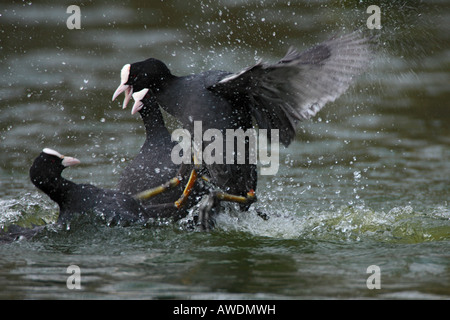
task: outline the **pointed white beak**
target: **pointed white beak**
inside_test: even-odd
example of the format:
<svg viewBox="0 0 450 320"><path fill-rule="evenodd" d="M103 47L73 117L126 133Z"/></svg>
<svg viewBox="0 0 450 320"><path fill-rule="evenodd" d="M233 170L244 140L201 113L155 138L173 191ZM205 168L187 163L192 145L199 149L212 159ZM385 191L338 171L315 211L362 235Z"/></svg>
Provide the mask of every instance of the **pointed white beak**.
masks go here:
<svg viewBox="0 0 450 320"><path fill-rule="evenodd" d="M72 157L64 156L63 161L62 159L62 164L66 167L67 167L79 164L81 163L81 161L77 159Z"/></svg>
<svg viewBox="0 0 450 320"><path fill-rule="evenodd" d="M113 102L117 97L117 96L121 94L123 92L125 92L125 96L123 104L123 108L124 110L127 106L127 105L131 98L133 91L133 87L129 85L123 84L121 84L116 90L113 95L112 100Z"/></svg>
<svg viewBox="0 0 450 320"><path fill-rule="evenodd" d="M132 109L131 114L133 114L133 115L137 112L142 109L143 105L144 104L140 101L135 101L135 102Z"/></svg>
<svg viewBox="0 0 450 320"><path fill-rule="evenodd" d="M72 166L78 164L82 162L76 158L65 156L53 149L48 148L44 148L43 151L44 153L55 156L63 160L62 161L61 163L66 167Z"/></svg>
<svg viewBox="0 0 450 320"><path fill-rule="evenodd" d="M134 114L140 110L141 110L144 104L143 104L142 100L145 96L149 90L150 89L144 89L140 91L133 94L133 98L135 101L134 105L133 105L131 113Z"/></svg>
<svg viewBox="0 0 450 320"><path fill-rule="evenodd" d="M129 101L133 92L133 87L129 85L126 84L128 81L130 73L130 68L131 68L130 64L127 64L122 67L120 76L121 78L121 82L119 86L114 93L112 98L113 102L117 97L119 95L123 92L125 91L125 96L123 104L123 109L125 109L126 108Z"/></svg>

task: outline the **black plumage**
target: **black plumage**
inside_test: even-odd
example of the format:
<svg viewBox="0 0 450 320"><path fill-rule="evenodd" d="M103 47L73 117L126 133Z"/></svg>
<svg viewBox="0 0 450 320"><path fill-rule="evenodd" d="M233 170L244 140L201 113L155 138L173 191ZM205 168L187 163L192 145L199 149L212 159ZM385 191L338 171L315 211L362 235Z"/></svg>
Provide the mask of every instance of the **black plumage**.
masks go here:
<svg viewBox="0 0 450 320"><path fill-rule="evenodd" d="M108 224L123 224L132 222L143 221L152 216L135 198L116 190L102 189L90 184L77 184L62 177L62 173L65 168L80 163L77 159L64 156L53 150L46 148L34 161L30 169L30 178L32 183L59 205L60 212L57 222L62 223L70 222L76 215L83 214L91 214L105 219Z"/></svg>
<svg viewBox="0 0 450 320"><path fill-rule="evenodd" d="M170 114L176 117L193 135L194 121L201 121L203 132L210 128L218 129L225 135L226 129L246 129L253 128L253 118L261 129L278 129L280 141L287 147L294 138L299 122L312 117L328 102L334 101L349 87L355 77L367 67L370 59L370 40L361 33L355 32L325 41L303 52L291 48L283 58L274 64L260 62L237 73L218 71L209 71L199 74L180 77L173 75L164 63L154 58L123 66L121 73L121 83L114 94L113 99L117 97L121 92L125 92L125 107L132 92L146 88L150 89L159 105ZM244 164L226 163L227 154L223 153L224 164L210 164L206 166L213 182L227 192L244 196L249 190L256 190L257 174L256 165L249 163Z"/></svg>
<svg viewBox="0 0 450 320"><path fill-rule="evenodd" d="M165 125L164 119L157 103L153 97L148 99L142 99L142 105L139 111L145 127L146 138L139 152L123 171L122 171L118 186L118 190L126 194L135 195L140 192L144 191L165 183L179 174L180 165L174 163L171 159L171 151L176 144L176 142L171 141L171 136ZM151 204L174 202L179 198L183 190L181 183L178 187L167 191L149 200Z"/></svg>

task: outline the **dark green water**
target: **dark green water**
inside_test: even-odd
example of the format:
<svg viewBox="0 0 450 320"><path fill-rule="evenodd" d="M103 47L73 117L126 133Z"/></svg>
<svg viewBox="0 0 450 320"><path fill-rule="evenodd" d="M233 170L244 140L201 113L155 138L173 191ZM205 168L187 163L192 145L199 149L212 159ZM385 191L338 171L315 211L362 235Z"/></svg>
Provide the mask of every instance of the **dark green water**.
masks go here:
<svg viewBox="0 0 450 320"><path fill-rule="evenodd" d="M303 124L295 142L289 148L280 150L280 170L276 176L261 176L258 187L259 207L268 212L270 219L263 222L252 209L247 215L226 209L217 219L217 228L211 233L187 231L182 224L123 228L90 225L84 221L73 222L67 230L48 229L32 241L21 241L0 247L0 299L122 298L240 299L357 298L450 299L450 88L450 7L443 1L430 1L419 5L412 1L379 1L381 13L380 47L369 73L359 78L357 84L338 100L326 106L314 120ZM120 67L127 63L154 57L164 60L177 76L213 69L236 71L259 60L277 61L290 45L305 48L334 34L366 27L368 3L352 1L201 1L157 1L84 2L81 6L81 30L68 30L66 7L73 3L20 1L0 5L0 225L7 227L13 223L24 225L56 221L57 208L46 196L36 190L29 181L28 170L34 158L46 146L82 160L82 165L66 170L65 176L78 182L89 182L102 187L114 188L122 168L137 152L144 140L144 131L140 118L120 109L120 102L111 102L111 97L119 82ZM81 270L81 290L69 290L66 285L68 265L78 265ZM381 289L369 290L367 268L372 265L380 266Z"/></svg>

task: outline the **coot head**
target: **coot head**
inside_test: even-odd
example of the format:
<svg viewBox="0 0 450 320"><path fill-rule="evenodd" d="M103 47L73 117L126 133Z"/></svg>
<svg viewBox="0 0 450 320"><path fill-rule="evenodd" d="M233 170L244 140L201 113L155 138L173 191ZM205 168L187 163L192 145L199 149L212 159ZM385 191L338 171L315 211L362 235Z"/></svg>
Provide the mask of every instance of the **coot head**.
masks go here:
<svg viewBox="0 0 450 320"><path fill-rule="evenodd" d="M80 163L78 159L71 157L65 156L54 150L46 147L36 159L30 169L30 178L33 184L38 188L47 193L52 192L57 184L60 183L62 171L66 168Z"/></svg>
<svg viewBox="0 0 450 320"><path fill-rule="evenodd" d="M172 78L173 76L167 66L159 60L150 57L149 59L131 64L124 65L121 70L121 83L114 93L112 99L113 100L124 91L125 93L125 98L123 103L123 107L125 109L133 93L140 91L143 89L148 88L155 90L159 90L167 80Z"/></svg>
<svg viewBox="0 0 450 320"><path fill-rule="evenodd" d="M36 177L44 175L50 177L55 177L61 175L62 171L67 167L75 165L80 163L80 160L72 157L65 156L58 152L52 149L48 148L44 148L40 155L36 158L30 170L31 176ZM33 184L39 183L40 182L32 179Z"/></svg>
<svg viewBox="0 0 450 320"><path fill-rule="evenodd" d="M74 218L77 214L92 214L96 217L100 217L110 224L126 223L137 221L142 218L148 218L153 211L147 212L136 199L119 191L108 189L102 189L90 184L78 184L66 179L61 176L63 170L67 167L81 163L78 159L65 156L52 149L45 148L42 152L35 160L30 170L30 177L33 184L47 195L60 206L60 212L58 218L58 223L68 222Z"/></svg>

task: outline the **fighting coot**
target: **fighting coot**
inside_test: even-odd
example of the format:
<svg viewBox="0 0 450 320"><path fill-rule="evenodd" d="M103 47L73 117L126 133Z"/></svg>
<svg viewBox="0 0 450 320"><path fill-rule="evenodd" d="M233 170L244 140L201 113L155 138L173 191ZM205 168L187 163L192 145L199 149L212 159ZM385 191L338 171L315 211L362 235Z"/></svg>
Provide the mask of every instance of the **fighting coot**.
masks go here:
<svg viewBox="0 0 450 320"><path fill-rule="evenodd" d="M184 212L178 209L173 202L143 205L139 199L144 194L147 199L149 194L155 196L162 192L176 187L180 182L176 179L172 179L157 187L152 188L134 196L129 195L118 190L102 189L89 184L77 184L62 177L62 173L65 168L81 163L78 159L65 156L54 150L45 148L42 152L34 161L30 169L30 178L33 184L59 205L60 211L56 225L68 223L78 215L87 215L104 220L109 225L126 225L133 222L145 222L150 218L168 217L178 219L182 217ZM40 232L44 230L46 226L37 226L33 228L26 228L12 224L6 230L0 230L0 244L7 243L23 239L30 239Z"/></svg>
<svg viewBox="0 0 450 320"><path fill-rule="evenodd" d="M164 212L159 215L165 217L171 217L177 219L186 216L188 208L198 203L199 199L206 191L202 184L197 183L193 184L189 193L183 193L189 180L193 165L185 164L176 164L171 158L171 154L172 150L176 144L172 139L168 130L165 126L164 119L158 104L152 94L148 94L149 89L144 89L132 95L135 101L134 105L132 109L132 114L139 112L144 123L146 134L146 139L138 154L126 168L122 172L118 188L122 192L134 195L159 185L163 185L175 177L181 181L179 185L170 189L166 190L156 197L152 197L146 204L166 204L171 203L175 206L164 206Z"/></svg>
<svg viewBox="0 0 450 320"><path fill-rule="evenodd" d="M183 212L187 213L187 209L197 204L203 195L208 194L208 199L205 204L200 207L199 216L199 220L200 226L204 229L209 229L213 222L210 218L210 212L223 201L234 202L242 205L247 206L256 201L254 190L250 190L245 196L238 196L225 193L215 189L212 185L204 185L203 179L210 180L204 176L196 182L198 168L192 165L182 165L176 174L179 179L186 182L183 194L183 198L178 198L181 192L179 190L171 197L166 197L166 201L175 201L178 211L172 208L174 215L179 215ZM141 168L152 163L151 157L155 157L154 153L158 152L160 158L173 163L170 158L166 159L172 153L171 150L165 150L164 146L160 144L160 150L154 150L153 147L145 150L149 143L159 136L167 137L167 129L164 127L161 113L153 95L148 88L132 94L135 102L132 108L132 114L140 112L145 124L147 132L147 139L142 148L138 157ZM142 176L130 176L138 181L141 179L145 180L145 172L138 168L133 170ZM173 142L162 139L156 143L164 142L173 147ZM126 177L130 185L134 182L130 177ZM200 174L209 173L205 170L200 170ZM155 136L150 135L158 128L158 132L155 132ZM149 123L153 123L155 126L150 128ZM160 152L165 152L168 154L160 154ZM175 174L175 168L171 171ZM133 167L133 162L129 167Z"/></svg>
<svg viewBox="0 0 450 320"><path fill-rule="evenodd" d="M151 216L139 202L139 201L128 195L118 191L99 188L90 184L77 184L62 177L61 175L64 169L71 166L81 163L78 159L65 156L52 149L45 148L35 160L30 169L30 178L33 184L47 195L59 205L60 211L57 223L67 223L78 214L95 214L105 219L108 224L120 224L139 221L147 219Z"/></svg>
<svg viewBox="0 0 450 320"><path fill-rule="evenodd" d="M123 66L121 73L121 83L113 95L113 101L120 93L125 92L124 107L128 102L132 93L146 88L150 90L162 108L175 117L193 134L195 121L201 121L203 132L211 128L217 129L224 133L228 129L241 129L246 130L253 127L253 118L261 129L279 129L279 140L287 147L295 136L298 122L313 117L328 102L334 101L349 87L354 78L366 68L370 59L370 40L361 33L354 32L338 38L332 38L302 52L291 48L283 58L274 64L269 64L260 62L237 73L218 71L209 71L199 74L180 77L173 75L164 63L153 58ZM227 156L224 151L222 164L215 163L206 165L213 181L227 192L243 196L250 190L255 190L257 177L256 164L238 164L226 162ZM234 148L232 157L236 158L237 153Z"/></svg>
<svg viewBox="0 0 450 320"><path fill-rule="evenodd" d="M148 99L139 96L140 105L139 110L133 109L133 115L138 110L144 123L146 134L146 139L139 152L133 160L128 164L126 168L122 171L117 190L134 196L138 193L164 183L175 177L182 175L180 165L174 163L171 159L171 151L176 143L171 140L171 136L165 125L163 117L158 105L155 99L149 95ZM162 203L175 202L180 196L183 190L181 183L179 186L163 193L157 197L151 198L149 203ZM186 172L190 169L186 167Z"/></svg>

